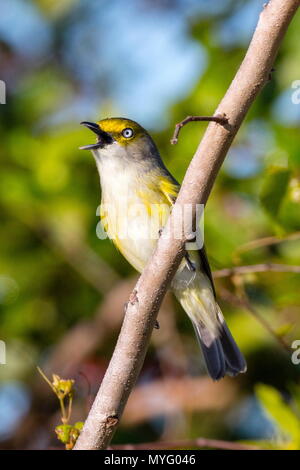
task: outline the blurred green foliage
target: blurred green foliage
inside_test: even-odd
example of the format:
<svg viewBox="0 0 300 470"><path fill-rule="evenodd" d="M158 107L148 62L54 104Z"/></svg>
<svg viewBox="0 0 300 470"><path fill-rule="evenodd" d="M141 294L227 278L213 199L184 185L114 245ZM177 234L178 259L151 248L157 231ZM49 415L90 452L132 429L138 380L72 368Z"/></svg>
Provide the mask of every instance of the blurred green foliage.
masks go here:
<svg viewBox="0 0 300 470"><path fill-rule="evenodd" d="M290 404L286 403L280 393L272 387L261 384L256 385L256 394L266 412L274 422L276 427L275 440L273 443L274 448L289 450L300 450L300 410L295 407L295 400Z"/></svg>

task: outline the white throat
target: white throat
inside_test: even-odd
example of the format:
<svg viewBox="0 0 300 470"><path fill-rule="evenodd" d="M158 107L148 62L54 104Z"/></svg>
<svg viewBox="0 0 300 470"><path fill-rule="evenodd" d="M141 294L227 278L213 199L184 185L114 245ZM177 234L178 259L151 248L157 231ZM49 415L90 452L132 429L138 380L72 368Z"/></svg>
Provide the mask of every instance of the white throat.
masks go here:
<svg viewBox="0 0 300 470"><path fill-rule="evenodd" d="M121 146L116 142L103 149L95 150L92 152L94 156L99 174L102 193L102 203L113 204L127 204L130 198L136 197L136 190L139 186L139 166L136 162L132 162L128 159L126 147Z"/></svg>

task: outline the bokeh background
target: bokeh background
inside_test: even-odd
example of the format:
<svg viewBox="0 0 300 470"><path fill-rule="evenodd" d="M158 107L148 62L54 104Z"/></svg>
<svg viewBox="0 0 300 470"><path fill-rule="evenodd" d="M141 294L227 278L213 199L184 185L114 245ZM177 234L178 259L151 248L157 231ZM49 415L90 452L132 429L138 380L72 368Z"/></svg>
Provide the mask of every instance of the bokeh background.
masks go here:
<svg viewBox="0 0 300 470"><path fill-rule="evenodd" d="M91 154L77 147L91 142L90 133L79 125L80 121L122 115L138 121L152 133L169 168L180 182L206 125L195 122L184 128L177 146L170 145L174 124L190 114L211 114L226 90L242 59L264 1L154 0L1 0L0 33L0 78L7 86L6 104L0 104L0 156L1 162L0 211L0 339L6 342L7 365L0 365L0 448L33 449L64 448L55 437L55 426L61 422L58 400L36 370L39 365L50 378L53 373L76 380L71 422L84 421L112 353L122 321L124 304L136 279L136 274L109 241L97 238L97 210L100 200L99 180ZM300 337L299 304L300 282L300 141L299 136L300 106L294 81L300 79L299 14L291 25L279 53L271 79L255 102L219 175L205 213L205 237L208 253L216 278L219 301L230 326L248 362L248 372L243 376L214 383L207 377L190 322L173 298L167 297L159 316L160 328L154 332L143 370L113 444L141 443L160 440L188 440L198 437L254 442L265 447L300 448L300 366L293 364L291 344ZM222 276L221 268L262 263L293 265L292 273L271 271Z"/></svg>

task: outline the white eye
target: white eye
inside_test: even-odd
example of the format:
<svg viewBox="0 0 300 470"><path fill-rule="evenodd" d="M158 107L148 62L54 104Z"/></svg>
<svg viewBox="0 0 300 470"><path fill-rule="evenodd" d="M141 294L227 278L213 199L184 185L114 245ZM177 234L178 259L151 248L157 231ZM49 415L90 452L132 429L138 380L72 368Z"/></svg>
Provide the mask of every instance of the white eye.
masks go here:
<svg viewBox="0 0 300 470"><path fill-rule="evenodd" d="M127 138L131 138L133 135L134 134L133 129L129 128L124 128L126 129L123 129L122 133L123 137Z"/></svg>

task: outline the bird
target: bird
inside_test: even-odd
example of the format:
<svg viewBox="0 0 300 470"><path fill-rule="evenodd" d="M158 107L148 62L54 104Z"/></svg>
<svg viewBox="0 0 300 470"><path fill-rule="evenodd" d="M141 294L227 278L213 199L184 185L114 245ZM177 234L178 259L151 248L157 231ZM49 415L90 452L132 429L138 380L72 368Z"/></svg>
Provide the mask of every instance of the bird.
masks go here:
<svg viewBox="0 0 300 470"><path fill-rule="evenodd" d="M101 193L100 218L107 235L126 259L138 272L142 271L154 250L159 236L155 236L165 225L172 206L176 200L180 186L164 164L157 147L150 135L141 125L130 119L118 117L102 119L96 122L84 121L80 123L96 134L96 142L88 145L81 146L80 149L92 151L100 177ZM216 298L216 292L210 267L204 246L197 249L187 251L180 264L171 284L171 289L191 321L201 348L208 373L215 382L226 375L233 376L246 371L246 362L227 325Z"/></svg>

